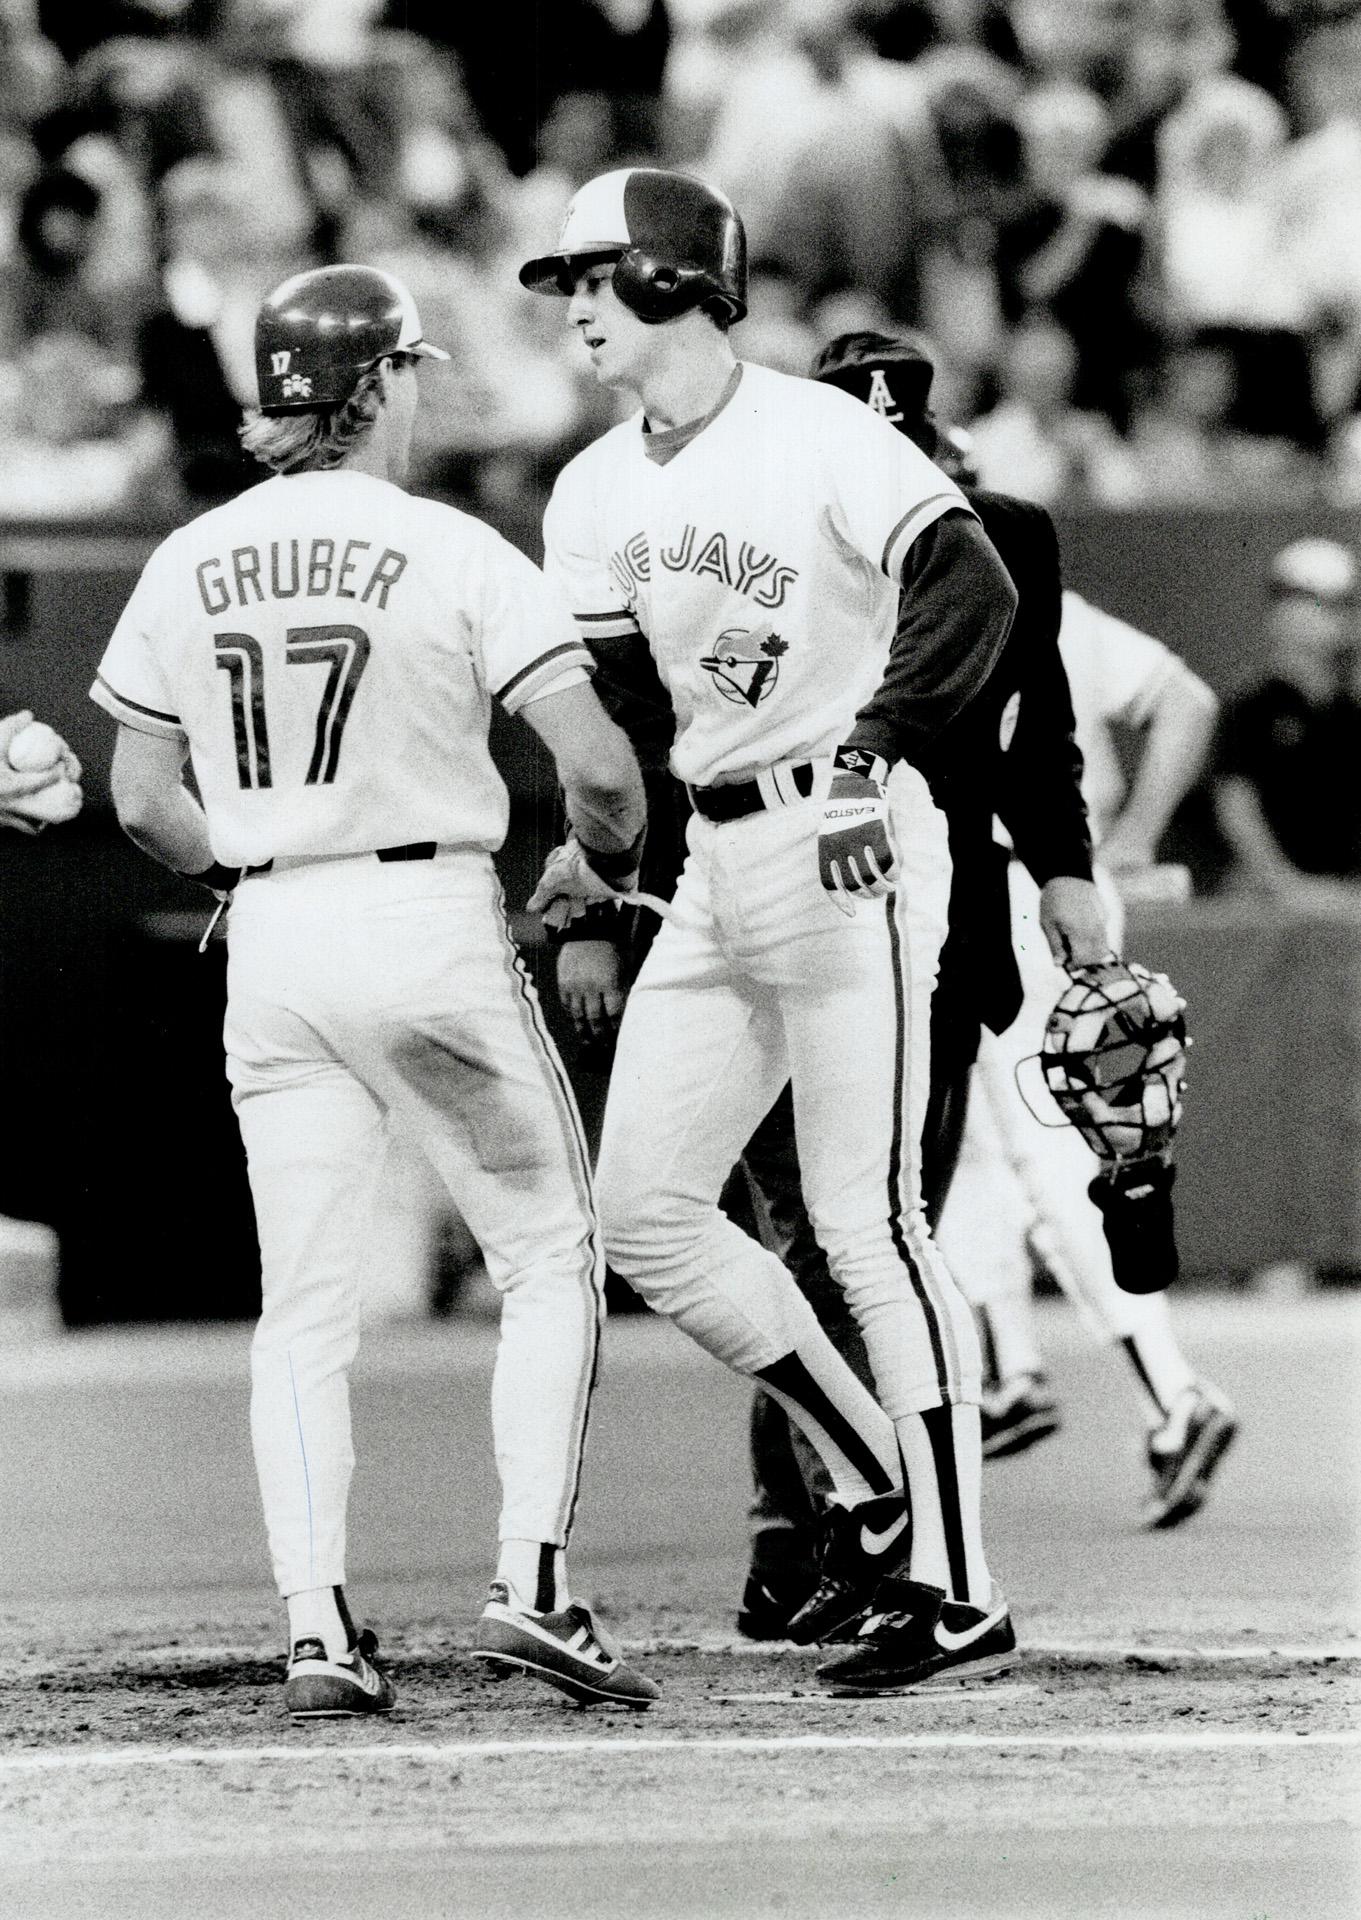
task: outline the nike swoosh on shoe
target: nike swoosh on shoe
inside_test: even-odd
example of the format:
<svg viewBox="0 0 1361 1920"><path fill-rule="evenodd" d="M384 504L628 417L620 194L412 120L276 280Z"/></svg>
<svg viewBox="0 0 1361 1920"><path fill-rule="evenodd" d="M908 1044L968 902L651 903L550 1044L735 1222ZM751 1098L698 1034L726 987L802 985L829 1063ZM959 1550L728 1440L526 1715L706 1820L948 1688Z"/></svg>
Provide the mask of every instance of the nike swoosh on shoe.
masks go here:
<svg viewBox="0 0 1361 1920"><path fill-rule="evenodd" d="M944 1651L953 1653L962 1650L1001 1623L1009 1609L1003 1605L973 1625L958 1633L952 1632L939 1621L935 1625L933 1637L937 1645Z"/></svg>
<svg viewBox="0 0 1361 1920"><path fill-rule="evenodd" d="M862 1522L860 1530L860 1548L866 1555L877 1556L885 1552L902 1534L908 1523L908 1516L905 1510L886 1530L878 1533Z"/></svg>

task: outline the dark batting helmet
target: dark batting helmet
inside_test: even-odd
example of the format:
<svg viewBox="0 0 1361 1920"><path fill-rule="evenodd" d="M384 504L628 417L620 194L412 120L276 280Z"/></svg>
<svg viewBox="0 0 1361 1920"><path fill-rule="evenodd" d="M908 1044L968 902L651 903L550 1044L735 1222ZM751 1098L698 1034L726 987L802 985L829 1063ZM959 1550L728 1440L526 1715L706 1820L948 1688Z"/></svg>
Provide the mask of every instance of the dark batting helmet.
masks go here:
<svg viewBox="0 0 1361 1920"><path fill-rule="evenodd" d="M363 375L387 356L404 353L446 360L448 354L423 339L420 320L410 292L394 277L370 266L342 264L305 271L289 278L267 298L256 317L255 352L260 411L270 416L337 407L350 397Z"/></svg>
<svg viewBox="0 0 1361 1920"><path fill-rule="evenodd" d="M522 285L545 294L571 294L577 276L590 264L615 262L613 286L621 301L644 322L656 324L672 320L713 300L721 301L734 322L746 314L747 270L746 241L741 219L725 195L683 173L647 168L628 168L605 173L583 186L571 202L556 250L526 263L518 274Z"/></svg>

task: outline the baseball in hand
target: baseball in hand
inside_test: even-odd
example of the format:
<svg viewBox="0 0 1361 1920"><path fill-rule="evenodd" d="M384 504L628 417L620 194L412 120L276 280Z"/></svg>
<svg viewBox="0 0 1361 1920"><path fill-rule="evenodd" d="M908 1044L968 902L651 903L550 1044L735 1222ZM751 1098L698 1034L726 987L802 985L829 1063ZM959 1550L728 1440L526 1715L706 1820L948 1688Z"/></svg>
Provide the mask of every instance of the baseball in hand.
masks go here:
<svg viewBox="0 0 1361 1920"><path fill-rule="evenodd" d="M66 750L64 741L52 727L40 721L33 721L17 732L9 744L7 754L10 767L15 771L32 772L43 771L61 760Z"/></svg>
<svg viewBox="0 0 1361 1920"><path fill-rule="evenodd" d="M24 796L22 800L11 804L28 819L46 824L61 824L72 820L80 813L83 801L82 787L65 776L34 793Z"/></svg>

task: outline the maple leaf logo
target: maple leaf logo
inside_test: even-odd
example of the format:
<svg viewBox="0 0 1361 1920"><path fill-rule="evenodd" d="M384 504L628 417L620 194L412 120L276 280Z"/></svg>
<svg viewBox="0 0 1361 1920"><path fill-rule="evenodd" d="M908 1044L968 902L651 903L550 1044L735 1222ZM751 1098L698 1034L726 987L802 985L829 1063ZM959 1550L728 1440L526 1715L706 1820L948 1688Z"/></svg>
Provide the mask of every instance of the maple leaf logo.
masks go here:
<svg viewBox="0 0 1361 1920"><path fill-rule="evenodd" d="M777 659L788 651L789 643L785 641L778 634L772 633L760 642L760 651L769 657Z"/></svg>

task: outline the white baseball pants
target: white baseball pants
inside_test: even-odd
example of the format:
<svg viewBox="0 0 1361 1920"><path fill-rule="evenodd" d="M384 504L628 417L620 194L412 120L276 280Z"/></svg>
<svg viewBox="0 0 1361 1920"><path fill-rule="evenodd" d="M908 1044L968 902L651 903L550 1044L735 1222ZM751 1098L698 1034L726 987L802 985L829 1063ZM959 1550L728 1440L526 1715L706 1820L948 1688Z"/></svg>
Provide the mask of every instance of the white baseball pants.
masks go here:
<svg viewBox="0 0 1361 1920"><path fill-rule="evenodd" d="M817 795L722 825L691 818L688 857L671 909L629 997L614 1058L597 1171L603 1230L611 1262L645 1299L728 1365L751 1374L798 1348L851 1380L783 1264L719 1212L718 1193L756 1126L790 1078L803 1189L813 1227L863 1332L882 1407L891 1420L979 1395L979 1351L972 1316L931 1240L920 1205L919 1139L927 1092L929 1004L945 929L950 870L944 820L915 771L900 765L890 780L893 827L902 867L897 893L843 916L819 882L816 845L822 803Z"/></svg>
<svg viewBox="0 0 1361 1920"><path fill-rule="evenodd" d="M501 1537L565 1545L574 1513L603 1313L603 1269L584 1144L573 1097L506 925L491 860L480 852L443 851L430 861L382 864L372 855L291 865L242 881L230 913L226 1041L228 1076L247 1154L262 1257L263 1307L252 1350L252 1436L270 1547L280 1594L344 1583L347 1496L353 1463L347 1371L357 1351L365 1226L388 1112L399 1112L447 1185L504 1300L492 1391L492 1431L503 1493Z"/></svg>

